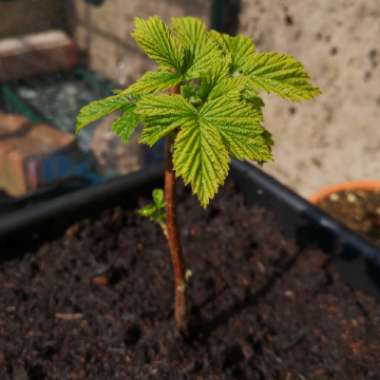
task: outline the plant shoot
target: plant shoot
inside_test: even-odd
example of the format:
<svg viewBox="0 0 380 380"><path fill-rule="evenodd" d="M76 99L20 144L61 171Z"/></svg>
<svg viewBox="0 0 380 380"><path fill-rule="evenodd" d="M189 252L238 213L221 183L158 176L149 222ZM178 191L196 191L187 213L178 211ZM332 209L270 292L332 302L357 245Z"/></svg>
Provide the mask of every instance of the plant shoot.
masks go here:
<svg viewBox="0 0 380 380"><path fill-rule="evenodd" d="M231 157L241 160L248 160L263 163L272 159L272 136L263 126L263 102L260 96L261 91L275 94L285 99L298 102L316 97L321 92L312 83L302 64L290 55L273 52L257 52L252 39L241 35L231 36L212 30L208 31L201 20L193 17L173 18L170 26L166 25L158 16L146 19L136 18L133 36L138 45L157 66L156 70L147 72L127 89L115 91L115 95L90 103L82 108L77 118L77 132L88 124L118 110L120 115L111 126L113 130L126 144L139 123L143 126L139 142L151 147L162 139L166 139L165 191L157 189L153 192L153 203L139 210L139 214L147 217L160 225L167 239L172 261L175 286L175 303L174 312L177 329L181 334L187 334L189 318L186 271L176 214L176 182L180 177L186 185L190 185L193 193L197 196L202 207L206 207L227 177Z"/></svg>

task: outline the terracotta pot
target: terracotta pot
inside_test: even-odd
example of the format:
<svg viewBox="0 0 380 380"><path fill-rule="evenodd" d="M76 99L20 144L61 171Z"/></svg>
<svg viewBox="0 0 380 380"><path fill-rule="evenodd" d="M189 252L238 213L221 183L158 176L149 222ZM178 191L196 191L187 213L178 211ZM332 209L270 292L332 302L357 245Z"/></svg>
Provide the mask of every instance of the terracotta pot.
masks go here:
<svg viewBox="0 0 380 380"><path fill-rule="evenodd" d="M353 181L328 186L322 189L310 197L309 196L309 201L314 204L318 204L334 193L345 191L373 191L380 190L380 180L359 180Z"/></svg>

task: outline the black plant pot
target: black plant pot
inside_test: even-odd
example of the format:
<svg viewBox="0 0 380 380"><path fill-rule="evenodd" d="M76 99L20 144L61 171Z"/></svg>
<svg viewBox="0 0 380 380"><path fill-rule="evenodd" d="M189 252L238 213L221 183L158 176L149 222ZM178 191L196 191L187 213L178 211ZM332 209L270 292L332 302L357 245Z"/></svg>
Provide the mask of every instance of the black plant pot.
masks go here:
<svg viewBox="0 0 380 380"><path fill-rule="evenodd" d="M248 204L254 203L270 210L282 231L291 238L296 239L299 245L303 246L316 245L333 258L337 269L343 277L352 287L363 290L380 299L380 250L330 217L259 169L250 165L234 161L232 165L231 175L243 194ZM30 252L44 241L52 239L60 234L75 221L98 214L102 210L120 205L125 205L130 208L135 208L140 195L150 193L153 188L162 184L163 167L159 166L150 168L113 180L108 183L77 191L46 202L42 204L0 216L0 258L4 259Z"/></svg>
<svg viewBox="0 0 380 380"><path fill-rule="evenodd" d="M104 184L74 192L0 217L0 260L34 251L42 242L46 243L32 255L27 254L19 260L3 260L1 267L0 321L6 321L5 328L0 329L0 379L27 378L39 380L65 377L69 368L77 379L192 379L201 374L202 378L247 379L321 378L319 373L336 373L338 378L377 379L379 336L376 329L380 306L374 299L352 289L362 289L380 299L380 251L256 168L245 164L233 162L231 176L248 205L253 203L260 208L246 208L233 186L227 185L207 211L200 210L195 199L188 198L179 190L179 207L185 217L182 232L187 262L193 273L190 283L191 313L191 334L185 342L176 337L172 315L172 277L166 243L157 226L136 216L129 210L113 210L67 229L72 223L97 214L104 209L122 205L134 210L140 198L162 183L163 167L147 169ZM333 262L341 276L333 269Z"/></svg>

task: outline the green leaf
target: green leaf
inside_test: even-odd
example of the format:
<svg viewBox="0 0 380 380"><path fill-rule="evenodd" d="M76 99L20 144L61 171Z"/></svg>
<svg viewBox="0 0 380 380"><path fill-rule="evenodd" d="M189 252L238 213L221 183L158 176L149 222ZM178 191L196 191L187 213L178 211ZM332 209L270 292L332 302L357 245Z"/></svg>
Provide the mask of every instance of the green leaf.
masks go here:
<svg viewBox="0 0 380 380"><path fill-rule="evenodd" d="M229 158L227 150L216 127L200 119L192 124L181 129L175 139L173 160L176 176L183 178L185 184L191 184L193 193L197 195L202 206L206 207L210 199L214 196L217 191L219 186L223 183L228 173L229 165Z"/></svg>
<svg viewBox="0 0 380 380"><path fill-rule="evenodd" d="M180 88L180 92L183 97L187 99L191 98L196 97L198 96L198 92L196 86L193 85L193 83L189 82L182 84Z"/></svg>
<svg viewBox="0 0 380 380"><path fill-rule="evenodd" d="M320 90L311 84L309 76L306 72L302 64L290 55L271 52L269 53L255 53L251 64L247 74L250 78L254 87L258 90L263 90L274 93L288 100L297 101L311 99L320 94Z"/></svg>
<svg viewBox="0 0 380 380"><path fill-rule="evenodd" d="M230 36L227 34L221 33L215 30L210 30L208 33L209 38L210 38L217 44L218 48L222 51L224 56L226 57L226 56L230 58L230 50L229 41L228 41Z"/></svg>
<svg viewBox="0 0 380 380"><path fill-rule="evenodd" d="M195 51L200 48L200 40L203 40L206 33L206 28L204 23L201 19L193 17L187 16L189 17L176 17L172 18L171 23L172 28L175 33L179 35L182 41L190 50Z"/></svg>
<svg viewBox="0 0 380 380"><path fill-rule="evenodd" d="M93 101L86 105L87 106L82 107L76 119L76 132L78 133L82 128L95 121L104 117L128 104L128 100L126 98L119 95L115 95L99 100Z"/></svg>
<svg viewBox="0 0 380 380"><path fill-rule="evenodd" d="M241 160L246 159L254 159L255 155L255 145L250 142L265 131L262 127L262 113L254 109L245 102L232 99L227 96L222 96L207 102L200 111L200 118L209 124L211 124L217 128L230 154Z"/></svg>
<svg viewBox="0 0 380 380"><path fill-rule="evenodd" d="M181 68L183 60L183 52L179 45L175 40L168 26L157 16L154 16L144 20L140 18L135 18L135 29L132 35L138 44L150 58L156 62L161 67L169 69L175 68L178 72Z"/></svg>
<svg viewBox="0 0 380 380"><path fill-rule="evenodd" d="M123 108L123 113L118 119L113 122L112 127L113 132L119 136L124 143L128 143L129 138L137 126L138 124L138 118L134 111L135 105L131 104Z"/></svg>
<svg viewBox="0 0 380 380"><path fill-rule="evenodd" d="M139 209L138 212L139 215L142 216L150 218L151 217L155 214L157 210L155 205L153 204L148 204Z"/></svg>
<svg viewBox="0 0 380 380"><path fill-rule="evenodd" d="M199 93L200 97L205 100L209 96L211 91L219 84L219 88L222 89L227 84L221 82L228 77L229 69L229 60L219 60L209 67L208 72L202 75L201 82Z"/></svg>
<svg viewBox="0 0 380 380"><path fill-rule="evenodd" d="M249 103L252 104L253 108L260 109L265 106L265 105L262 99L259 95L259 93L255 88L253 84L251 84L251 81L249 77L243 76L243 78L246 83L245 88L242 94L242 98Z"/></svg>
<svg viewBox="0 0 380 380"><path fill-rule="evenodd" d="M165 229L165 207L163 189L153 189L152 195L154 203L148 204L137 210L137 213L141 216L146 217L151 220L159 224L163 228Z"/></svg>
<svg viewBox="0 0 380 380"><path fill-rule="evenodd" d="M163 208L165 207L164 194L163 189L154 189L152 193L153 201L157 208Z"/></svg>
<svg viewBox="0 0 380 380"><path fill-rule="evenodd" d="M230 72L232 73L236 72L243 73L248 69L251 61L256 49L254 44L251 38L240 35L236 36L229 36L228 34L220 33L212 29L209 33L210 37L215 41L219 48L223 53L226 59L230 61Z"/></svg>
<svg viewBox="0 0 380 380"><path fill-rule="evenodd" d="M249 140L249 145L251 153L250 159L256 161L261 164L264 162L271 161L273 160L272 152L272 148L273 142L271 136L269 132L265 130L261 135L258 135L252 139Z"/></svg>
<svg viewBox="0 0 380 380"><path fill-rule="evenodd" d="M208 100L213 100L217 98L222 96L232 98L239 99L245 87L246 81L244 77L241 76L237 77L230 78L232 77L222 79L213 87L208 96Z"/></svg>
<svg viewBox="0 0 380 380"><path fill-rule="evenodd" d="M247 70L250 61L255 52L255 47L251 38L240 35L232 37L230 36L225 37L231 54L232 64L232 72L237 71L243 73Z"/></svg>
<svg viewBox="0 0 380 380"><path fill-rule="evenodd" d="M205 39L199 44L200 46L195 56L193 63L190 67L186 73L186 78L191 79L201 77L203 74L209 72L212 68L212 66L217 64L222 58L219 50L213 42L205 37Z"/></svg>
<svg viewBox="0 0 380 380"><path fill-rule="evenodd" d="M182 43L184 50L189 52L190 56L189 61L185 68L186 78L191 79L197 78L211 69L209 68L223 58L219 48L213 39L207 33L205 25L202 20L192 17L184 17L180 18L172 18L172 27Z"/></svg>
<svg viewBox="0 0 380 380"><path fill-rule="evenodd" d="M120 93L122 95L128 95L141 96L154 93L165 90L171 87L175 86L179 84L183 78L182 75L175 72L159 71L150 71L146 73L138 80L136 82Z"/></svg>
<svg viewBox="0 0 380 380"><path fill-rule="evenodd" d="M250 78L246 76L242 76L242 77L245 82L245 87L242 93L241 99L245 102L257 112L261 115L262 121L263 119L263 108L265 105L262 99L259 95L259 92L252 86Z"/></svg>
<svg viewBox="0 0 380 380"><path fill-rule="evenodd" d="M159 140L170 132L178 127L184 127L187 125L192 124L197 114L197 110L181 95L158 95L156 96L150 95L143 98L137 102L136 112L144 123L145 127L140 138L140 142L152 146Z"/></svg>
<svg viewBox="0 0 380 380"><path fill-rule="evenodd" d="M165 225L165 213L163 209L157 209L155 205L153 204L149 204L137 210L138 215L145 217L154 222L159 224L162 227L166 226Z"/></svg>

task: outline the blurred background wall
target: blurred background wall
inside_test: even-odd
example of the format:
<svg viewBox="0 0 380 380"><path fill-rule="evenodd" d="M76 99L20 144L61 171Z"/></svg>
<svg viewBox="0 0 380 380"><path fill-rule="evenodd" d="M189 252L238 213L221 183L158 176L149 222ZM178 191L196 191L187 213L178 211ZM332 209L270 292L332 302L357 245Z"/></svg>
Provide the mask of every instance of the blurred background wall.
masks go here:
<svg viewBox="0 0 380 380"><path fill-rule="evenodd" d="M263 168L283 182L296 189L304 195L309 195L325 185L353 179L380 178L380 0L242 0L240 18L240 32L252 36L259 51L275 50L292 54L302 61L314 81L322 89L322 95L313 101L302 104L291 104L274 96L266 96L265 120L267 128L273 132L276 144L275 149L275 162Z"/></svg>
<svg viewBox="0 0 380 380"><path fill-rule="evenodd" d="M74 0L70 1L42 0L0 0L0 38L47 30L54 28L64 29L71 35L81 51L84 63L98 74L123 86L128 84L152 65L137 48L130 35L134 16L146 17L156 14L168 22L172 16L192 15L200 17L214 27L219 21L219 26L231 33L240 32L251 36L260 51L274 50L292 54L304 63L313 80L322 89L322 95L316 100L302 104L291 104L274 96L265 96L267 106L265 110L266 127L275 135L275 162L265 165L263 169L307 197L325 185L353 179L379 178L380 170L380 0L149 0Z"/></svg>
<svg viewBox="0 0 380 380"><path fill-rule="evenodd" d="M91 68L108 78L114 80L122 85L131 82L152 65L151 61L139 50L131 36L133 28L133 19L137 16L146 18L152 15L160 15L165 21L170 22L170 18L176 16L192 15L200 17L207 21L210 19L211 0L143 0L108 0L100 7L93 6L83 1L74 1L73 6L72 27L76 41L80 48L87 52Z"/></svg>
<svg viewBox="0 0 380 380"><path fill-rule="evenodd" d="M37 33L48 29L60 27L67 17L60 12L61 5L67 1L63 0L61 1L43 0L22 0L6 1L2 0L0 3L0 13L1 17L0 32L0 38L9 37L13 37L29 33Z"/></svg>
<svg viewBox="0 0 380 380"><path fill-rule="evenodd" d="M214 7L232 7L233 11L224 11L225 19L232 18L240 7L239 32L250 35L254 40L259 51L274 50L293 54L302 61L323 93L317 100L303 104L290 104L273 96L266 96L266 126L273 132L276 142L274 163L266 165L264 169L286 184L307 196L328 184L355 179L380 177L380 127L378 123L380 112L380 0L242 0L238 1L215 1ZM136 48L130 36L133 18L137 16L146 17L156 13L168 21L172 16L193 15L209 21L216 12L211 1L131 0L108 0L100 7L94 7L82 1L75 2L73 18L74 35L79 46L87 51L91 67L98 72L122 84L127 84L151 65Z"/></svg>

